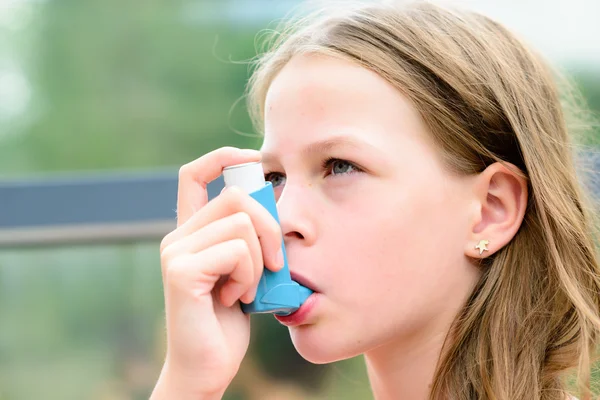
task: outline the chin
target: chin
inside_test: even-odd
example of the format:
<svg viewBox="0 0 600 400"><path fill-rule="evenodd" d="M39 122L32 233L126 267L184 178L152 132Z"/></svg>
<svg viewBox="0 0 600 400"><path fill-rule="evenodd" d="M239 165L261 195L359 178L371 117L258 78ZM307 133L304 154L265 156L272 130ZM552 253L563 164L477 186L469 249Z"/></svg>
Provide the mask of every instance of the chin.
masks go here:
<svg viewBox="0 0 600 400"><path fill-rule="evenodd" d="M291 340L298 353L307 361L314 364L326 364L352 358L363 353L362 349L356 348L357 339L342 336L338 334L334 334L323 329L316 324L289 328ZM352 343L356 344L353 346L349 345Z"/></svg>

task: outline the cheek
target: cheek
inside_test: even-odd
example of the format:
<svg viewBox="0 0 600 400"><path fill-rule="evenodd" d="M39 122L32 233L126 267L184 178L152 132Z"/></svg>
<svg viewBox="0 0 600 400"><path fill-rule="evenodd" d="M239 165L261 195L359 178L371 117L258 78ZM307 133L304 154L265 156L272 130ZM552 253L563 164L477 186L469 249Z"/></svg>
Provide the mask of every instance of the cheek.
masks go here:
<svg viewBox="0 0 600 400"><path fill-rule="evenodd" d="M332 208L327 216L330 222L323 236L326 240L323 254L328 266L320 271L326 297L324 318L317 325L292 331L292 340L301 354L313 363L331 362L355 356L396 338L409 338L431 329L436 331L447 326L461 305L467 292L470 275L464 264L464 237L466 225L460 222L461 202L459 197L451 197L456 189L445 189L445 193L432 193L432 188L438 186L430 181L423 184L416 183L411 189L391 194L389 188L369 191L372 193L386 193L385 197L381 196L357 197L350 207ZM403 193L422 193L408 196Z"/></svg>
<svg viewBox="0 0 600 400"><path fill-rule="evenodd" d="M388 314L401 314L406 317L415 312L422 314L429 308L433 311L449 300L456 288L461 275L462 227L456 216L457 206L447 197L431 192L433 185L430 181L427 185L417 185L405 193L421 193L417 196L407 196L402 193L395 193L370 204L369 209L358 212L351 218L338 218L343 221L338 228L337 243L331 246L340 249L332 263L335 267L329 282L338 282L333 288L341 307L357 311L364 315L377 309Z"/></svg>

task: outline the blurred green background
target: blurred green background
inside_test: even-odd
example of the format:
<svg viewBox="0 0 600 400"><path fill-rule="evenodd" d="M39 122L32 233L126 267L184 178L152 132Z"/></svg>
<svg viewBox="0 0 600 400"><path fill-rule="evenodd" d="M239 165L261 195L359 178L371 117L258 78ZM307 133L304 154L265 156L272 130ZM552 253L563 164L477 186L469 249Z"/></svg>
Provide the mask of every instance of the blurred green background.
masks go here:
<svg viewBox="0 0 600 400"><path fill-rule="evenodd" d="M177 167L223 145L259 148L259 139L243 134L253 132L242 97L249 66L239 62L254 57L256 35L300 1L62 0L0 0L0 179L47 175L63 171L122 170ZM147 399L158 377L164 352L163 298L157 242L110 245L0 249L0 399ZM371 398L361 358L324 366L311 365L295 353L286 329L269 316L254 317L251 349L226 399L362 399ZM534 17L518 6L492 7L492 2L480 1L481 7L489 6L489 14L532 33L531 38L577 81L593 109L600 112L600 63L589 54L600 51L585 23L576 21L591 41L584 47L580 37L570 36L567 28L561 34L564 44L551 46L540 40L550 34L552 14ZM568 3L581 16L580 8L600 10L594 0ZM532 1L559 14L567 12L553 2ZM586 144L596 148L600 141L598 133L586 138ZM566 54L551 52L562 47L572 51ZM522 14L531 15L523 22Z"/></svg>

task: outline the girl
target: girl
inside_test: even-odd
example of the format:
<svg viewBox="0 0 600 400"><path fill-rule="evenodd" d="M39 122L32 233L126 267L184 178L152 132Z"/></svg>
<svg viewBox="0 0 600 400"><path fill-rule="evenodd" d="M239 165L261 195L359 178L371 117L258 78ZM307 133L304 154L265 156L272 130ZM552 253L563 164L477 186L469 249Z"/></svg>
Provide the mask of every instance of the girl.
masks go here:
<svg viewBox="0 0 600 400"><path fill-rule="evenodd" d="M283 235L293 279L317 292L309 305L290 317L278 319L288 327L297 352L312 363L329 363L363 354L375 399L438 399L567 400L565 373L577 367L582 400L590 398L590 375L600 327L600 277L594 241L591 202L586 199L574 167L571 140L552 73L546 64L501 25L477 13L447 9L424 2L398 5L386 3L320 10L292 22L259 60L249 83L250 111L258 130L265 135L261 151L220 148L180 168L177 228L160 243L165 296L168 351L152 399L220 399L239 368L249 343L249 316L242 313L238 301L252 302L263 266L276 272L282 264L280 242ZM281 226L249 196L234 186L208 204L205 184L219 176L225 166L260 160L275 189Z"/></svg>

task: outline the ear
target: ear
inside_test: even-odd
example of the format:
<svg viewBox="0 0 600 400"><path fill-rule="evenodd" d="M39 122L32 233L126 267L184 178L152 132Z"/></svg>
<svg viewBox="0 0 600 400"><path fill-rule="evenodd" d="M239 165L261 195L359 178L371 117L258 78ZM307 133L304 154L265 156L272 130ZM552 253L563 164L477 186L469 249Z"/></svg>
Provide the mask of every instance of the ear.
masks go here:
<svg viewBox="0 0 600 400"><path fill-rule="evenodd" d="M494 253L510 242L520 228L527 207L528 187L527 180L514 171L520 171L517 167L509 163L501 163L497 162L490 165L475 178L473 185L473 199L474 209L468 234L468 239L465 250L465 255L474 258L484 258Z"/></svg>

